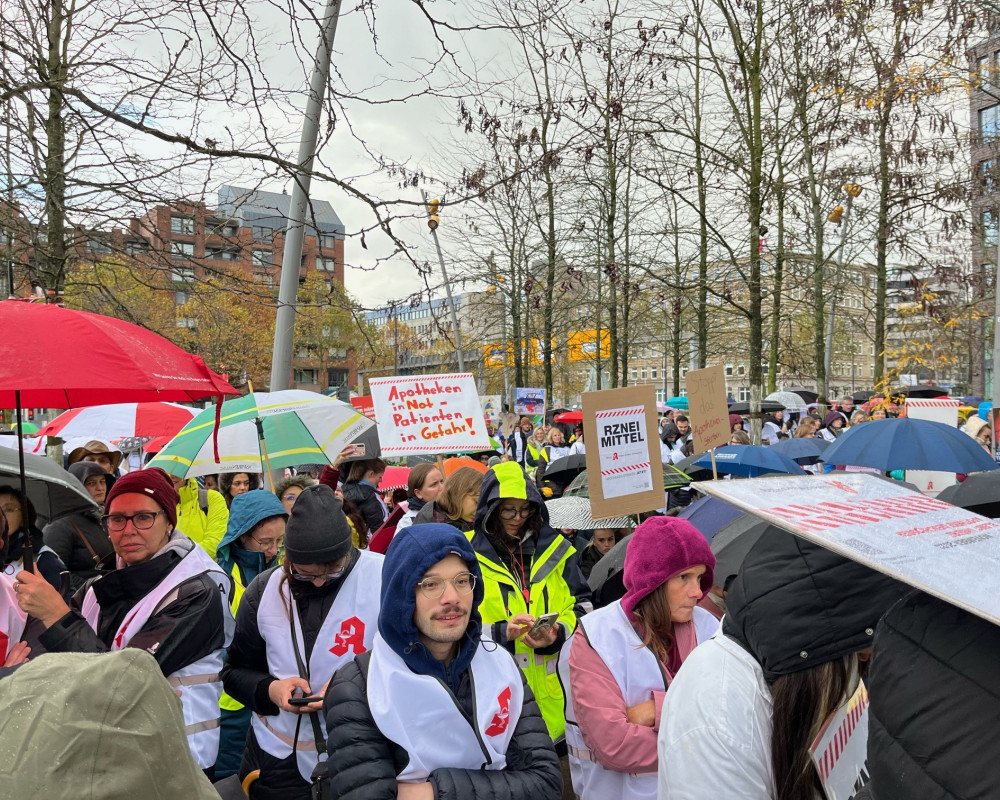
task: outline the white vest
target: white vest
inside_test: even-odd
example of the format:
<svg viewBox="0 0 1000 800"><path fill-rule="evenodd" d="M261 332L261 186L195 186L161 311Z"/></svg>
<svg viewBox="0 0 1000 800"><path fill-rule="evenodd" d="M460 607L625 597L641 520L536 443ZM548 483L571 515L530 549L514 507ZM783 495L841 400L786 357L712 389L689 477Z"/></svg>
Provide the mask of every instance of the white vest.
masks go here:
<svg viewBox="0 0 1000 800"><path fill-rule="evenodd" d="M377 629L380 600L382 556L363 549L353 568L344 581L319 632L310 657L306 663L301 623L297 609L290 624L288 609L294 603L280 569L274 569L262 594L257 613L257 627L266 644L266 654L269 673L279 680L295 676L306 677L313 692L319 694L337 669L371 648ZM295 747L297 765L302 778L308 781L319 760L312 723L308 714L298 715L279 709L278 716L253 715L251 723L258 743L268 754L280 759L289 758ZM308 676L301 676L293 649L291 623L295 625L295 635L299 648L299 656L308 669ZM317 714L321 729L326 736L324 715Z"/></svg>
<svg viewBox="0 0 1000 800"><path fill-rule="evenodd" d="M7 576L0 573L0 657L0 667L4 664L12 648L19 642L24 631L27 616L19 607L14 589L15 581Z"/></svg>
<svg viewBox="0 0 1000 800"><path fill-rule="evenodd" d="M231 578L199 546L195 545L165 577L126 614L111 644L112 652L127 647L133 635L141 629L149 619L176 600L178 586L197 576L205 575L218 585L225 626L224 646L167 676L168 683L180 693L185 729L191 754L202 770L214 766L218 753L220 738L220 715L219 702L222 692L220 673L223 664L224 650L231 642L235 625L230 607L230 598L233 587ZM96 632L101 610L92 585L85 594L81 609L82 615Z"/></svg>
<svg viewBox="0 0 1000 800"><path fill-rule="evenodd" d="M407 751L410 761L396 779L403 782L423 782L438 768L503 770L506 766L506 754L523 706L523 688L520 670L508 652L487 638L478 646L471 662L476 716L473 727L461 710L452 691L438 678L414 673L381 637L377 636L373 646L367 681L367 698L374 722L385 737Z"/></svg>
<svg viewBox="0 0 1000 800"><path fill-rule="evenodd" d="M649 648L644 646L624 611L620 600L584 616L579 624L591 646L604 662L615 679L627 708L650 700L652 691L666 691L668 683L660 662ZM568 661L572 639L562 649L559 661L559 671L566 699L566 734L574 793L581 800L655 800L657 793L657 771L641 774L610 771L600 765L588 749L576 720L572 700L572 687ZM720 624L711 613L695 606L693 617L697 644L712 637Z"/></svg>

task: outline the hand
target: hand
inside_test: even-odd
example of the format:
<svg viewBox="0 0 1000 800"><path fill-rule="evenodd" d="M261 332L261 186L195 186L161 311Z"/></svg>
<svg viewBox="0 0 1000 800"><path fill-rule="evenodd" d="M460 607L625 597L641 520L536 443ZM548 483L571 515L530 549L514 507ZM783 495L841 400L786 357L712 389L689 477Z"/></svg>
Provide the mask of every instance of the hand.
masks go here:
<svg viewBox="0 0 1000 800"><path fill-rule="evenodd" d="M521 613L513 616L507 623L507 637L508 641L512 641L518 638L528 630L535 623L535 617L527 613Z"/></svg>
<svg viewBox="0 0 1000 800"><path fill-rule="evenodd" d="M355 446L351 444L343 448L333 461L332 466L337 469L344 461L355 453Z"/></svg>
<svg viewBox="0 0 1000 800"><path fill-rule="evenodd" d="M653 727L655 723L655 718L656 710L654 701L651 699L637 705L627 708L627 719L629 723L649 727Z"/></svg>
<svg viewBox="0 0 1000 800"><path fill-rule="evenodd" d="M397 785L397 800L434 800L434 793L432 783L426 782L417 784L399 782Z"/></svg>
<svg viewBox="0 0 1000 800"><path fill-rule="evenodd" d="M292 706L287 703L292 696L295 689L300 689L305 697L311 694L308 681L298 676L294 676L286 679L273 681L268 688L268 693L270 700L281 709L296 714L306 713L310 710L309 706ZM310 706L316 704L310 702Z"/></svg>
<svg viewBox="0 0 1000 800"><path fill-rule="evenodd" d="M300 707L302 712L322 711L323 701L329 685L329 681L323 685L320 691L315 693L322 699L313 702L304 707Z"/></svg>
<svg viewBox="0 0 1000 800"><path fill-rule="evenodd" d="M30 648L26 642L17 642L11 649L5 661L1 665L5 667L12 667L27 662L30 654Z"/></svg>
<svg viewBox="0 0 1000 800"><path fill-rule="evenodd" d="M42 622L46 630L71 611L57 590L50 585L43 577L37 574L23 570L17 574L15 590L20 608L28 614Z"/></svg>
<svg viewBox="0 0 1000 800"><path fill-rule="evenodd" d="M523 636L522 640L525 644L534 649L548 647L554 643L558 634L557 628L558 622L543 629L534 637L527 633Z"/></svg>

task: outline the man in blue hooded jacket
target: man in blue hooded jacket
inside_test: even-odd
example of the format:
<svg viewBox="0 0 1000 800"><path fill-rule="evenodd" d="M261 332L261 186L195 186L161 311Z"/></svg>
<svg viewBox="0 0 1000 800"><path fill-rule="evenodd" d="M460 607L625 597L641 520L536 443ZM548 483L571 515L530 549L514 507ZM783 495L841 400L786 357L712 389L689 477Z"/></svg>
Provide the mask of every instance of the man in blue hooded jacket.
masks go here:
<svg viewBox="0 0 1000 800"><path fill-rule="evenodd" d="M432 523L413 526L398 533L386 555L383 567L378 632L371 649L340 669L331 682L323 705L327 720L330 781L339 800L456 800L460 798L534 800L559 797L561 783L558 760L532 692L509 652L483 637L478 607L484 595L477 557L468 540L450 525Z"/></svg>

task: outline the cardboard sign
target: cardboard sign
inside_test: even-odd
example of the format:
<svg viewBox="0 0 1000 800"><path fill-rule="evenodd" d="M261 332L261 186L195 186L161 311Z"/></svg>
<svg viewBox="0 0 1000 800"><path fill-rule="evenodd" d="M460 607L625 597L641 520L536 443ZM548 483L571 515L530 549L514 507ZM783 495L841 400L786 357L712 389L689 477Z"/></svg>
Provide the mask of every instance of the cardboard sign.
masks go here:
<svg viewBox="0 0 1000 800"><path fill-rule="evenodd" d="M694 489L720 498L785 529L900 580L996 624L1000 624L1000 520L995 521L913 491L896 482L864 474L832 473L819 476L704 482L692 484Z"/></svg>
<svg viewBox="0 0 1000 800"><path fill-rule="evenodd" d="M546 392L544 388L515 388L514 407L514 413L520 415L540 415L544 417L546 402Z"/></svg>
<svg viewBox="0 0 1000 800"><path fill-rule="evenodd" d="M925 399L921 398L907 398L905 404L907 417L940 422L954 428L958 421L958 410L961 404L959 400L948 398ZM905 480L913 484L924 493L930 496L935 496L947 486L954 485L957 481L956 473L924 470L905 470Z"/></svg>
<svg viewBox="0 0 1000 800"><path fill-rule="evenodd" d="M865 768L867 753L869 696L863 683L859 683L857 690L851 698L827 720L810 749L811 756L828 800L849 800L867 781L867 772Z"/></svg>
<svg viewBox="0 0 1000 800"><path fill-rule="evenodd" d="M728 445L731 435L724 368L720 365L687 372L687 383L689 407L695 453Z"/></svg>
<svg viewBox="0 0 1000 800"><path fill-rule="evenodd" d="M399 376L369 379L369 384L373 400L382 454L389 457L420 454L474 451L489 449L489 437L484 423L476 385L472 373L424 376Z"/></svg>
<svg viewBox="0 0 1000 800"><path fill-rule="evenodd" d="M662 508L664 504L663 476L657 423L655 387L643 386L588 392L582 395L584 438L588 445L585 453L589 480L591 509L594 519L603 519Z"/></svg>

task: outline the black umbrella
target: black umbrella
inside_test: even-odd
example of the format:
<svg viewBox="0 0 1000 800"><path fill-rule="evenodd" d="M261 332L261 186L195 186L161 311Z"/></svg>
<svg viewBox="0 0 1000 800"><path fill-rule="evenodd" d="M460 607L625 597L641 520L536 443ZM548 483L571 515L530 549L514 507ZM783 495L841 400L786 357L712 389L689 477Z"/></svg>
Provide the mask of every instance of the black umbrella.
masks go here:
<svg viewBox="0 0 1000 800"><path fill-rule="evenodd" d="M769 529L777 529L777 527L755 515L750 513L743 513L716 533L710 546L716 557L716 565L714 571L715 584L726 589L728 580L739 573L746 555L761 536Z"/></svg>
<svg viewBox="0 0 1000 800"><path fill-rule="evenodd" d="M761 411L765 413L772 413L778 411L784 411L786 407L782 404L775 401L761 400ZM729 407L729 413L742 415L750 413L750 406L748 402L736 403Z"/></svg>
<svg viewBox="0 0 1000 800"><path fill-rule="evenodd" d="M937 499L993 519L1000 518L1000 470L970 473L963 482L947 487L938 494Z"/></svg>
<svg viewBox="0 0 1000 800"><path fill-rule="evenodd" d="M685 474L693 481L706 480L711 480L713 474L710 466L706 467L694 464L709 451L695 454L686 458L674 465L676 469Z"/></svg>
<svg viewBox="0 0 1000 800"><path fill-rule="evenodd" d="M50 458L24 453L24 473L27 495L38 515L46 521L51 521L70 514L95 509L95 504L89 493L78 479ZM0 484L17 488L20 484L19 454L17 450L0 447Z"/></svg>
<svg viewBox="0 0 1000 800"><path fill-rule="evenodd" d="M566 487L582 472L586 472L586 458L584 454L574 454L554 460L546 467L542 476L544 481L549 481Z"/></svg>
<svg viewBox="0 0 1000 800"><path fill-rule="evenodd" d="M793 386L784 390L797 394L804 399L807 404L818 402L818 395L815 391L809 390L799 386Z"/></svg>
<svg viewBox="0 0 1000 800"><path fill-rule="evenodd" d="M663 477L664 489L668 490L686 486L691 483L691 478L677 467L669 464L663 464ZM589 487L588 473L585 471L578 474L566 488L563 494L565 496L573 496L590 497ZM543 477L548 478L547 474Z"/></svg>
<svg viewBox="0 0 1000 800"><path fill-rule="evenodd" d="M865 390L854 392L851 396L852 400L857 404L865 403L877 394L873 391Z"/></svg>
<svg viewBox="0 0 1000 800"><path fill-rule="evenodd" d="M917 385L898 387L890 390L889 395L893 396L900 395L904 397L915 398L935 398L948 396L948 391L940 387L935 386Z"/></svg>

